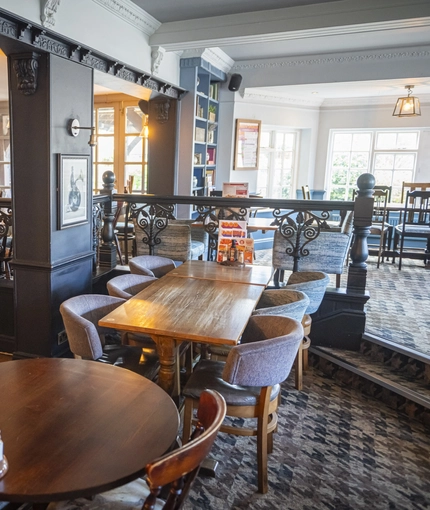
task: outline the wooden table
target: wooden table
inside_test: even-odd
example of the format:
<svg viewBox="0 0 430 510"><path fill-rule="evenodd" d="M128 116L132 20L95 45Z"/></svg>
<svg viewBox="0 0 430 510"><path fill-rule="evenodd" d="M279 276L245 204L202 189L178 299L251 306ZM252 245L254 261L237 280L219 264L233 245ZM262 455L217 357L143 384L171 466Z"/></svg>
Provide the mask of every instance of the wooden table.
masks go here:
<svg viewBox="0 0 430 510"><path fill-rule="evenodd" d="M100 326L149 334L156 342L160 360L159 385L170 394L174 395L175 383L176 359L177 343L184 341L202 342L212 344L236 345L264 289L264 285L249 285L241 283L204 279L170 276L161 278L100 320Z"/></svg>
<svg viewBox="0 0 430 510"><path fill-rule="evenodd" d="M269 283L272 277L273 271L273 267L248 265L244 266L223 266L215 262L195 260L189 260L175 269L166 274L167 277L173 276L222 281L265 286Z"/></svg>
<svg viewBox="0 0 430 510"><path fill-rule="evenodd" d="M43 503L89 496L123 485L143 474L146 464L164 453L175 440L179 425L178 412L172 399L154 383L128 370L95 362L73 359L44 358L0 363L0 379L2 390L0 401L0 426L5 454L9 463L9 470L0 481L0 501Z"/></svg>

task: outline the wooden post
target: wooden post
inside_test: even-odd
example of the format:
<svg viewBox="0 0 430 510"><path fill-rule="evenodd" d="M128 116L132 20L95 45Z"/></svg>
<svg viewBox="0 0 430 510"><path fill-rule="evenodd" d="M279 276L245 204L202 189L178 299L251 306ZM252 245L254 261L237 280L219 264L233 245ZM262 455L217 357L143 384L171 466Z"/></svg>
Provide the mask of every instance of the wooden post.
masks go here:
<svg viewBox="0 0 430 510"><path fill-rule="evenodd" d="M360 176L357 181L358 190L354 207L353 242L350 255L352 261L349 266L347 284L347 291L361 294L365 292L367 275L367 266L366 261L368 257L368 247L367 240L372 222L373 206L373 188L375 184L375 179L373 175L369 173L365 173Z"/></svg>
<svg viewBox="0 0 430 510"><path fill-rule="evenodd" d="M101 190L101 194L108 195L110 196L110 201L104 204L104 222L102 232L102 244L100 247L100 266L112 269L116 266L117 262L116 257L116 247L114 241L114 216L112 204L112 197L114 189L115 176L112 171L105 171L102 176L103 184L103 190Z"/></svg>

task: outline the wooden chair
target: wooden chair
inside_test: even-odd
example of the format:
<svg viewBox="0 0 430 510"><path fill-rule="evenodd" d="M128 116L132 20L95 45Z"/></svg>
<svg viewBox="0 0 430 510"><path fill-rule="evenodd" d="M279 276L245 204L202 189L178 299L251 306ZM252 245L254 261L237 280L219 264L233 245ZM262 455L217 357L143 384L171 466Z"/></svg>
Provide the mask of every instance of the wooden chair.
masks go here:
<svg viewBox="0 0 430 510"><path fill-rule="evenodd" d="M372 220L372 224L370 230L370 234L379 236L378 251L377 267L379 269L381 258L383 262L383 253L387 247L391 245L392 237L392 227L388 221L387 205L391 191L391 187L384 187L387 189L380 189L375 187L373 196L374 200ZM368 247L371 247L370 243Z"/></svg>
<svg viewBox="0 0 430 510"><path fill-rule="evenodd" d="M154 381L158 373L159 361L156 349L145 349L145 356L142 356L142 348L125 345L121 345L121 337L115 337L115 331L109 328L103 328L98 325L99 320L125 302L124 299L103 295L90 294L72 297L61 304L60 309L71 351L75 357L112 364L126 368L140 374ZM113 340L109 345L108 342L113 336Z"/></svg>
<svg viewBox="0 0 430 510"><path fill-rule="evenodd" d="M430 259L430 191L424 191L417 190L406 192L405 205L400 217L400 223L395 227L394 242L394 249L393 264L397 253L399 257L399 264L398 269L401 270L402 264L402 259L405 257L417 259L423 259L425 265ZM425 238L427 242L425 250L419 249L409 249L405 253L404 246L405 238ZM400 241L400 247L398 247Z"/></svg>
<svg viewBox="0 0 430 510"><path fill-rule="evenodd" d="M203 461L209 454L226 413L226 404L222 396L215 391L209 390L202 392L198 403L197 424L189 442L183 446L166 454L146 465L146 480L140 479L115 489L97 495L91 501L83 498L72 501L68 501L50 504L46 510L133 510L137 508L144 510L162 509L169 510L179 510L183 505ZM166 501L159 498L162 491L168 491Z"/></svg>
<svg viewBox="0 0 430 510"><path fill-rule="evenodd" d="M303 200L311 200L310 190L308 185L304 185L303 187L302 185L302 190Z"/></svg>
<svg viewBox="0 0 430 510"><path fill-rule="evenodd" d="M428 181L427 183L423 182L403 182L402 185L401 197L400 199L401 203L404 203L406 198L406 193L409 191L421 190L422 191L430 191L430 184Z"/></svg>
<svg viewBox="0 0 430 510"><path fill-rule="evenodd" d="M257 436L258 491L265 494L268 489L267 456L273 450L273 433L277 427L277 410L280 391L280 383L288 377L303 336L303 328L298 321L284 317L259 315L251 317L242 337L243 343L232 348L225 362L208 360L203 360L198 363L183 390L185 398L184 415L183 442L186 442L190 432L193 415L193 408L197 406L198 400L203 391L208 388L218 391L224 398L227 404L227 416L244 418L257 418L257 426L253 428L237 427L222 424L220 431L236 435Z"/></svg>

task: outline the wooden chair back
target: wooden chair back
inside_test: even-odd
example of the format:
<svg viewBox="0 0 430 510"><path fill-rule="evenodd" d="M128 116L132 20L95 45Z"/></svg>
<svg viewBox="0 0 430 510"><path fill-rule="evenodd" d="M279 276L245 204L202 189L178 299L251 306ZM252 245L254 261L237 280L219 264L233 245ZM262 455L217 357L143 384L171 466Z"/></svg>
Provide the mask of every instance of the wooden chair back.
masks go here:
<svg viewBox="0 0 430 510"><path fill-rule="evenodd" d="M387 219L387 204L389 201L389 195L391 192L391 187L385 187L388 189L378 189L375 186L373 195L374 199L373 212L372 219L372 223L380 223L384 224Z"/></svg>
<svg viewBox="0 0 430 510"><path fill-rule="evenodd" d="M406 193L405 205L403 217L403 231L406 225L421 225L430 226L430 189L427 191L418 190L408 191Z"/></svg>
<svg viewBox="0 0 430 510"><path fill-rule="evenodd" d="M430 184L428 181L427 183L421 182L402 182L401 202L404 202L406 196L406 192L409 191L421 190L422 191L430 191Z"/></svg>
<svg viewBox="0 0 430 510"><path fill-rule="evenodd" d="M374 188L375 192L376 190L387 191L387 202L391 202L392 190L392 186L384 185L375 185Z"/></svg>
<svg viewBox="0 0 430 510"><path fill-rule="evenodd" d="M305 200L309 200L311 199L309 186L308 185L304 185L303 187L302 185L302 189L303 199Z"/></svg>
<svg viewBox="0 0 430 510"><path fill-rule="evenodd" d="M204 390L200 397L197 413L198 422L189 442L180 448L169 453L151 463L146 466L147 480L150 490L150 494L146 499L142 510L151 510L155 509L157 498L161 491L166 485L171 484L170 491L163 508L171 510L177 510L181 508L188 494L192 484L204 459L208 456L225 416L226 412L226 404L224 398L214 390Z"/></svg>

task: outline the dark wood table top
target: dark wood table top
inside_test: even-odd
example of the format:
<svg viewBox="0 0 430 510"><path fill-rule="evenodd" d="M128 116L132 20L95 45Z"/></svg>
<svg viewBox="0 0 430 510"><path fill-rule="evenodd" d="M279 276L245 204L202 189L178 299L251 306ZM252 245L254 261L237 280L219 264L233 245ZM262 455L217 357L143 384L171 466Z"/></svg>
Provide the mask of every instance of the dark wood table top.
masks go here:
<svg viewBox="0 0 430 510"><path fill-rule="evenodd" d="M92 495L125 484L143 474L146 464L164 453L175 440L179 425L178 411L172 399L156 384L128 370L96 362L73 359L44 358L0 363L0 382L2 390L0 401L0 428L9 470L0 481L0 501L40 503Z"/></svg>

